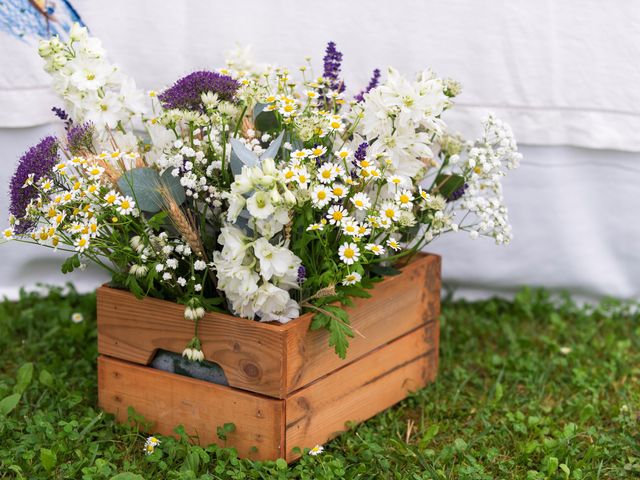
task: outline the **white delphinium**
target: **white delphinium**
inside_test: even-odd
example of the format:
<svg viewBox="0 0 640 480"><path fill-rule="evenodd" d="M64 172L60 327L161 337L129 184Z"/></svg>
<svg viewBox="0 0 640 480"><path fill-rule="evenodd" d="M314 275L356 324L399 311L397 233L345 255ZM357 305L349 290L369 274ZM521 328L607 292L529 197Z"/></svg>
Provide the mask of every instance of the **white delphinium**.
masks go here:
<svg viewBox="0 0 640 480"><path fill-rule="evenodd" d="M66 107L76 121L92 121L99 131L106 127L113 129L121 123L125 123L146 110L143 94L137 89L133 80L123 75L116 66L106 60L104 51L99 40L89 36L87 28L74 24L71 30L68 43L63 43L56 37L50 40L42 40L39 47L39 53L45 61L45 70L52 76L54 89L65 101Z"/></svg>
<svg viewBox="0 0 640 480"><path fill-rule="evenodd" d="M439 117L450 102L444 91L444 83L430 73L421 73L416 81L411 82L400 75L396 70L389 68L386 81L380 86L365 94L359 132L370 143L369 154L388 157L397 172L413 177L424 165L420 159L433 156L431 145L433 140L444 132L445 124Z"/></svg>

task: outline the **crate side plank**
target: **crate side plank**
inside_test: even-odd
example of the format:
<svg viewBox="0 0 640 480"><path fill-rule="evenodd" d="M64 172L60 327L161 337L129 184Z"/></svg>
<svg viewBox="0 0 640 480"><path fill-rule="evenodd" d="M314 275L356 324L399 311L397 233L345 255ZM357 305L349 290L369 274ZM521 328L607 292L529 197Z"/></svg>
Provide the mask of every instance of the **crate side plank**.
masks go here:
<svg viewBox="0 0 640 480"><path fill-rule="evenodd" d="M323 330L309 331L310 318L298 323L298 328L289 330L286 343L287 385L286 391L290 393L304 386L318 378L359 358L376 348L389 342L403 335L428 321L436 319L440 312L440 257L435 255L423 255L402 269L402 274L387 278L371 290L372 297L364 299L358 298L354 299L354 307L348 309L350 322L357 333L350 340L346 361L339 358L328 344L327 332Z"/></svg>
<svg viewBox="0 0 640 480"><path fill-rule="evenodd" d="M150 363L156 350L163 349L180 353L193 336L193 323L183 318L184 306L152 298L137 299L128 292L101 286L98 290L98 350L100 354L145 365ZM231 386L275 397L283 397L283 385L281 374L283 363L284 336L281 330L257 322L222 314L208 313L199 325L199 333L206 358L216 362L222 367Z"/></svg>
<svg viewBox="0 0 640 480"><path fill-rule="evenodd" d="M216 428L230 422L236 424L236 431L228 435L227 444L236 448L242 457L262 460L283 457L284 431L284 401L205 382L102 356L98 360L99 394L99 406L106 411L114 414L121 423L127 421L127 407L132 406L136 412L153 421L152 432L172 436L177 425L184 424L188 434L198 436L200 445L225 444L217 436Z"/></svg>
<svg viewBox="0 0 640 480"><path fill-rule="evenodd" d="M324 443L346 429L345 422L351 421L358 422L363 421L390 407L407 396L408 392L418 390L434 379L437 373L437 322L430 323L375 351L347 366L322 378L296 392L286 399L286 432L285 453L287 461L294 461L299 456L291 451L295 447L305 448Z"/></svg>

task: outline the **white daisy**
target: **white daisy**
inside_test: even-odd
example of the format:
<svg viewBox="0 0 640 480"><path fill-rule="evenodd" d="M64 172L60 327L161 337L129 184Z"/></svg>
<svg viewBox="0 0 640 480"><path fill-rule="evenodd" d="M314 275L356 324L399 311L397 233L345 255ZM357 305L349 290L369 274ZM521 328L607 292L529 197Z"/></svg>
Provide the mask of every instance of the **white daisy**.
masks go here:
<svg viewBox="0 0 640 480"><path fill-rule="evenodd" d="M336 225L341 226L342 222L348 220L348 214L346 210L341 206L337 205L332 205L329 209L326 215L326 217L332 225Z"/></svg>
<svg viewBox="0 0 640 480"><path fill-rule="evenodd" d="M125 196L118 199L117 204L118 205L117 212L123 215L128 215L132 213L135 207L135 203L132 198L128 196Z"/></svg>
<svg viewBox="0 0 640 480"><path fill-rule="evenodd" d="M362 278L360 274L356 272L352 272L345 277L342 282L343 285L353 285L360 282Z"/></svg>
<svg viewBox="0 0 640 480"><path fill-rule="evenodd" d="M395 251L397 251L401 249L401 247L397 240L393 239L390 239L386 241L387 246L388 246Z"/></svg>
<svg viewBox="0 0 640 480"><path fill-rule="evenodd" d="M308 226L306 230L309 231L321 231L324 229L324 225L321 223L313 223Z"/></svg>
<svg viewBox="0 0 640 480"><path fill-rule="evenodd" d="M403 189L396 194L395 199L401 207L399 208L407 209L411 209L413 205L414 196L413 196L412 192L406 189Z"/></svg>
<svg viewBox="0 0 640 480"><path fill-rule="evenodd" d="M383 246L378 244L370 243L365 246L365 250L369 251L373 253L378 256L384 254L385 250Z"/></svg>
<svg viewBox="0 0 640 480"><path fill-rule="evenodd" d="M322 185L316 185L313 189L311 193L311 198L313 203L315 207L321 208L325 207L333 198L333 194L328 186Z"/></svg>
<svg viewBox="0 0 640 480"><path fill-rule="evenodd" d="M364 210L368 209L371 205L370 199L367 194L363 192L359 192L354 195L350 200L357 210Z"/></svg>
<svg viewBox="0 0 640 480"><path fill-rule="evenodd" d="M351 265L358 261L360 254L358 246L354 243L346 242L340 246L338 251L341 261L347 265Z"/></svg>
<svg viewBox="0 0 640 480"><path fill-rule="evenodd" d="M359 227L358 223L352 220L348 220L343 222L342 227L343 232L345 235L354 236L359 236Z"/></svg>
<svg viewBox="0 0 640 480"><path fill-rule="evenodd" d="M390 202L384 202L379 209L379 213L380 217L385 218L393 222L398 220L400 216L398 207L394 204Z"/></svg>
<svg viewBox="0 0 640 480"><path fill-rule="evenodd" d="M90 242L90 238L89 235L82 235L74 242L75 250L81 253L85 251L89 246Z"/></svg>
<svg viewBox="0 0 640 480"><path fill-rule="evenodd" d="M326 162L321 165L318 171L317 176L318 180L323 183L327 184L333 182L337 175L338 171L334 168L334 164Z"/></svg>
<svg viewBox="0 0 640 480"><path fill-rule="evenodd" d="M339 183L335 183L332 188L332 192L335 197L339 199L345 197L347 194L347 190L344 185L343 185Z"/></svg>

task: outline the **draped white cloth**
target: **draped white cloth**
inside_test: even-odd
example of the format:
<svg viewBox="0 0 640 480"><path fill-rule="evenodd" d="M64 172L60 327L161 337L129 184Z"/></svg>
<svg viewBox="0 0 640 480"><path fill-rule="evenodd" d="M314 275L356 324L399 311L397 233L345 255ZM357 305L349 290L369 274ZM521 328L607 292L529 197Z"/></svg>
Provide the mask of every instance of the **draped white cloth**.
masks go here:
<svg viewBox="0 0 640 480"><path fill-rule="evenodd" d="M393 65L406 74L430 65L439 75L453 77L463 83L463 93L446 121L468 135L477 132L478 121L488 110L511 123L525 155L521 168L506 182L505 195L511 208L515 239L509 248L453 235L435 242L429 249L444 253L444 279L472 293L510 292L519 284L534 284L567 289L586 295L640 296L640 224L635 221L640 204L640 137L640 4L632 0L620 0L612 4L595 0L545 1L510 0L478 2L467 0L399 1L310 2L297 0L225 2L199 1L177 2L79 0L71 2L93 34L101 38L111 57L145 89L165 87L181 75L200 68L214 68L223 64L224 52L238 43L253 45L255 57L261 61L297 66L310 54L319 70L325 42L333 39L344 54L343 71L347 87L353 94L365 86L373 68ZM32 39L18 39L0 30L0 154L5 167L0 170L0 184L7 185L16 157L52 127L35 127L51 120L50 106L60 104L51 93ZM50 253L16 244L0 246L0 293L14 295L18 287L39 281L60 282L67 279L53 273ZM72 277L89 289L106 277L95 273ZM5 196L1 197L0 212L8 211Z"/></svg>

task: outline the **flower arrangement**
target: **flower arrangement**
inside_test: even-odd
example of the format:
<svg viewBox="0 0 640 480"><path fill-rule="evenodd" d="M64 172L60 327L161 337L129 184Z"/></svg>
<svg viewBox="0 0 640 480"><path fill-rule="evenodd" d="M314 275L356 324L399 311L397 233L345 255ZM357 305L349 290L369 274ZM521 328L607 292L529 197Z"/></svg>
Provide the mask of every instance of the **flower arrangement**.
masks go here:
<svg viewBox="0 0 640 480"><path fill-rule="evenodd" d="M385 78L376 69L368 86L354 96L348 94L341 78L342 55L331 41L327 47L322 76L314 76L308 58L297 78L287 68L254 66L239 49L222 70L193 72L160 93L141 94L132 80L106 59L101 43L76 24L65 43L56 37L40 43L39 52L65 107L53 109L66 125L63 138L47 137L24 154L11 181L10 225L3 237L70 252L61 269L66 273L91 261L110 271L114 283L141 297L148 295L185 304L184 318L194 322L195 334L183 354L196 362L204 359L196 327L206 311L217 310L254 320L288 322L305 310L315 313L311 328L328 328L331 345L343 358L353 333L345 309L354 297L368 297L367 290L439 235L459 231L492 238L501 245L512 238L500 182L507 169L516 167L520 158L510 127L491 115L484 123L482 137L472 143L449 133L442 117L460 91L460 85L424 70L411 81L390 67Z"/></svg>

